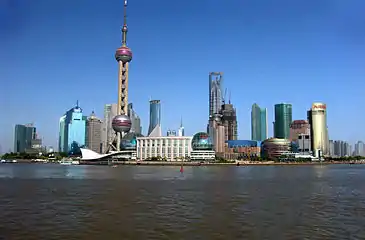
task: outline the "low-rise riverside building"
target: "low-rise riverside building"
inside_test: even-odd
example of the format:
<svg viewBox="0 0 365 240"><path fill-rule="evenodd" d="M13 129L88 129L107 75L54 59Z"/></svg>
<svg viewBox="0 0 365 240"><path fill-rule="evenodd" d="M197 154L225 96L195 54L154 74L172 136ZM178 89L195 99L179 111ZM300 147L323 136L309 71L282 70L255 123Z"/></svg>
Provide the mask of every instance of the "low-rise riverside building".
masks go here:
<svg viewBox="0 0 365 240"><path fill-rule="evenodd" d="M251 140L227 140L225 144L225 151L222 157L226 159L235 160L240 159L253 159L257 157L260 157L261 147L261 141Z"/></svg>
<svg viewBox="0 0 365 240"><path fill-rule="evenodd" d="M271 138L262 142L261 147L261 156L265 158L266 159L274 159L291 154L291 142L287 139Z"/></svg>
<svg viewBox="0 0 365 240"><path fill-rule="evenodd" d="M150 160L156 158L160 160L173 161L177 161L188 160L190 157L192 149L192 138L194 137L188 136L168 136L154 137L137 137L137 159L142 160Z"/></svg>
<svg viewBox="0 0 365 240"><path fill-rule="evenodd" d="M136 137L137 145L137 160L151 160L174 161L214 161L216 156L213 148L213 144L208 134L203 132L198 132L193 137L189 136L171 136L155 137L151 136L145 137Z"/></svg>

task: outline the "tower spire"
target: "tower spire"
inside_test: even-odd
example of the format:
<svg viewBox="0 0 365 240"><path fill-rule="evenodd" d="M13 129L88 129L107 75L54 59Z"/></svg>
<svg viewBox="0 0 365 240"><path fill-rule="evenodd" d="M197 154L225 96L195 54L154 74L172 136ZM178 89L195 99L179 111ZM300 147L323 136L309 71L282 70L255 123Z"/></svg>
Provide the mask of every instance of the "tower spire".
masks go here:
<svg viewBox="0 0 365 240"><path fill-rule="evenodd" d="M124 0L124 21L122 29L122 46L126 47L127 41L127 33L128 29L127 26L127 0Z"/></svg>
<svg viewBox="0 0 365 240"><path fill-rule="evenodd" d="M180 129L182 126L183 128L183 120L181 115Z"/></svg>

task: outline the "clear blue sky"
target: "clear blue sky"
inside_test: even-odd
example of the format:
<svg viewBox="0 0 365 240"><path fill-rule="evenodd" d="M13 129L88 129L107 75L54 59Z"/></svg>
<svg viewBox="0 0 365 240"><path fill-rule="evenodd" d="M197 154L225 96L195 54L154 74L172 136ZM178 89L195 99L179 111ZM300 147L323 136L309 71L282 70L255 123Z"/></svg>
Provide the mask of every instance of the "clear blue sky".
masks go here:
<svg viewBox="0 0 365 240"><path fill-rule="evenodd" d="M182 114L187 135L206 130L208 114L208 72L213 71L224 71L225 85L231 92L231 99L237 109L240 139L250 139L250 107L255 102L268 109L269 123L273 118L273 105L282 102L293 103L293 119L306 119L306 111L314 101L322 101L328 104L328 122L330 138L353 141L365 138L364 122L365 50L365 0L226 0L188 0L182 1L160 0L129 0L128 13L128 45L134 53L134 58L130 66L130 100L141 117L144 130L148 128L149 98L160 99L162 103L162 125L164 133L167 128L177 128ZM57 146L59 117L79 100L85 114L89 115L93 109L102 118L104 104L117 102L117 64L113 55L121 40L121 28L123 17L123 0L98 1L94 0L0 0L0 108L2 115L0 121L0 143L4 152L13 147L14 124L34 122L46 145ZM272 123L268 132L272 134Z"/></svg>

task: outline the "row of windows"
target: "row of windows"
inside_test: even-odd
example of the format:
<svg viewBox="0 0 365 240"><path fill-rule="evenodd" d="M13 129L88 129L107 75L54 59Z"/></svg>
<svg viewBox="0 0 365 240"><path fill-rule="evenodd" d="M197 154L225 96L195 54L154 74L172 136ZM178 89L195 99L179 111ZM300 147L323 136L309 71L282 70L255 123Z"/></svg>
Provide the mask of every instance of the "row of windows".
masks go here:
<svg viewBox="0 0 365 240"><path fill-rule="evenodd" d="M144 147L161 147L159 146L166 147L171 147L184 146L184 144L180 143L181 144L166 144L168 145L164 144L150 144L146 143L148 144L139 144L139 146ZM190 147L188 146L191 144L187 143L185 144L186 147Z"/></svg>
<svg viewBox="0 0 365 240"><path fill-rule="evenodd" d="M164 158L164 157L168 158L175 157L173 158L180 157L189 156L186 154L187 155L179 154L168 154L164 155L152 154L141 154L142 159L143 158L154 157L159 157L157 156Z"/></svg>
<svg viewBox="0 0 365 240"><path fill-rule="evenodd" d="M141 149L146 150L144 149L151 150L158 150L162 149L160 150L171 149L184 149L188 150L189 149L188 145L187 147L180 146L179 148L178 146L172 147L171 146L166 148L167 147L142 147L144 146L138 148Z"/></svg>
<svg viewBox="0 0 365 240"><path fill-rule="evenodd" d="M188 140L183 141L185 140L171 141L172 140L164 141L157 141L159 140L153 141L147 141L139 140L140 144L165 144L169 145L178 143L181 144L185 143L186 144L191 144L191 142L192 141Z"/></svg>
<svg viewBox="0 0 365 240"><path fill-rule="evenodd" d="M144 149L142 149L142 152L146 152L157 153L162 152L160 153L164 153L168 152L166 153L176 152L183 153L181 152L189 153L189 151L187 150L184 151L183 149L174 149L172 152L171 149L168 149L166 152L163 148L162 151L158 151L158 150L156 151L152 149L149 150L148 148L147 151Z"/></svg>

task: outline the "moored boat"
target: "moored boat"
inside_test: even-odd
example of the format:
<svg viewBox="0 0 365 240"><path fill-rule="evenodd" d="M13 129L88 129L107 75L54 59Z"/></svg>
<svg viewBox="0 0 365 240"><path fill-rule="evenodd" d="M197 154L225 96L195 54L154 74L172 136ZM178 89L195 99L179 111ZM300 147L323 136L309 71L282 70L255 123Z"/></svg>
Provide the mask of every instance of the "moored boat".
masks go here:
<svg viewBox="0 0 365 240"><path fill-rule="evenodd" d="M78 165L81 163L77 160L74 160L70 158L63 158L63 160L62 158L60 162L59 160L59 164L64 165Z"/></svg>

